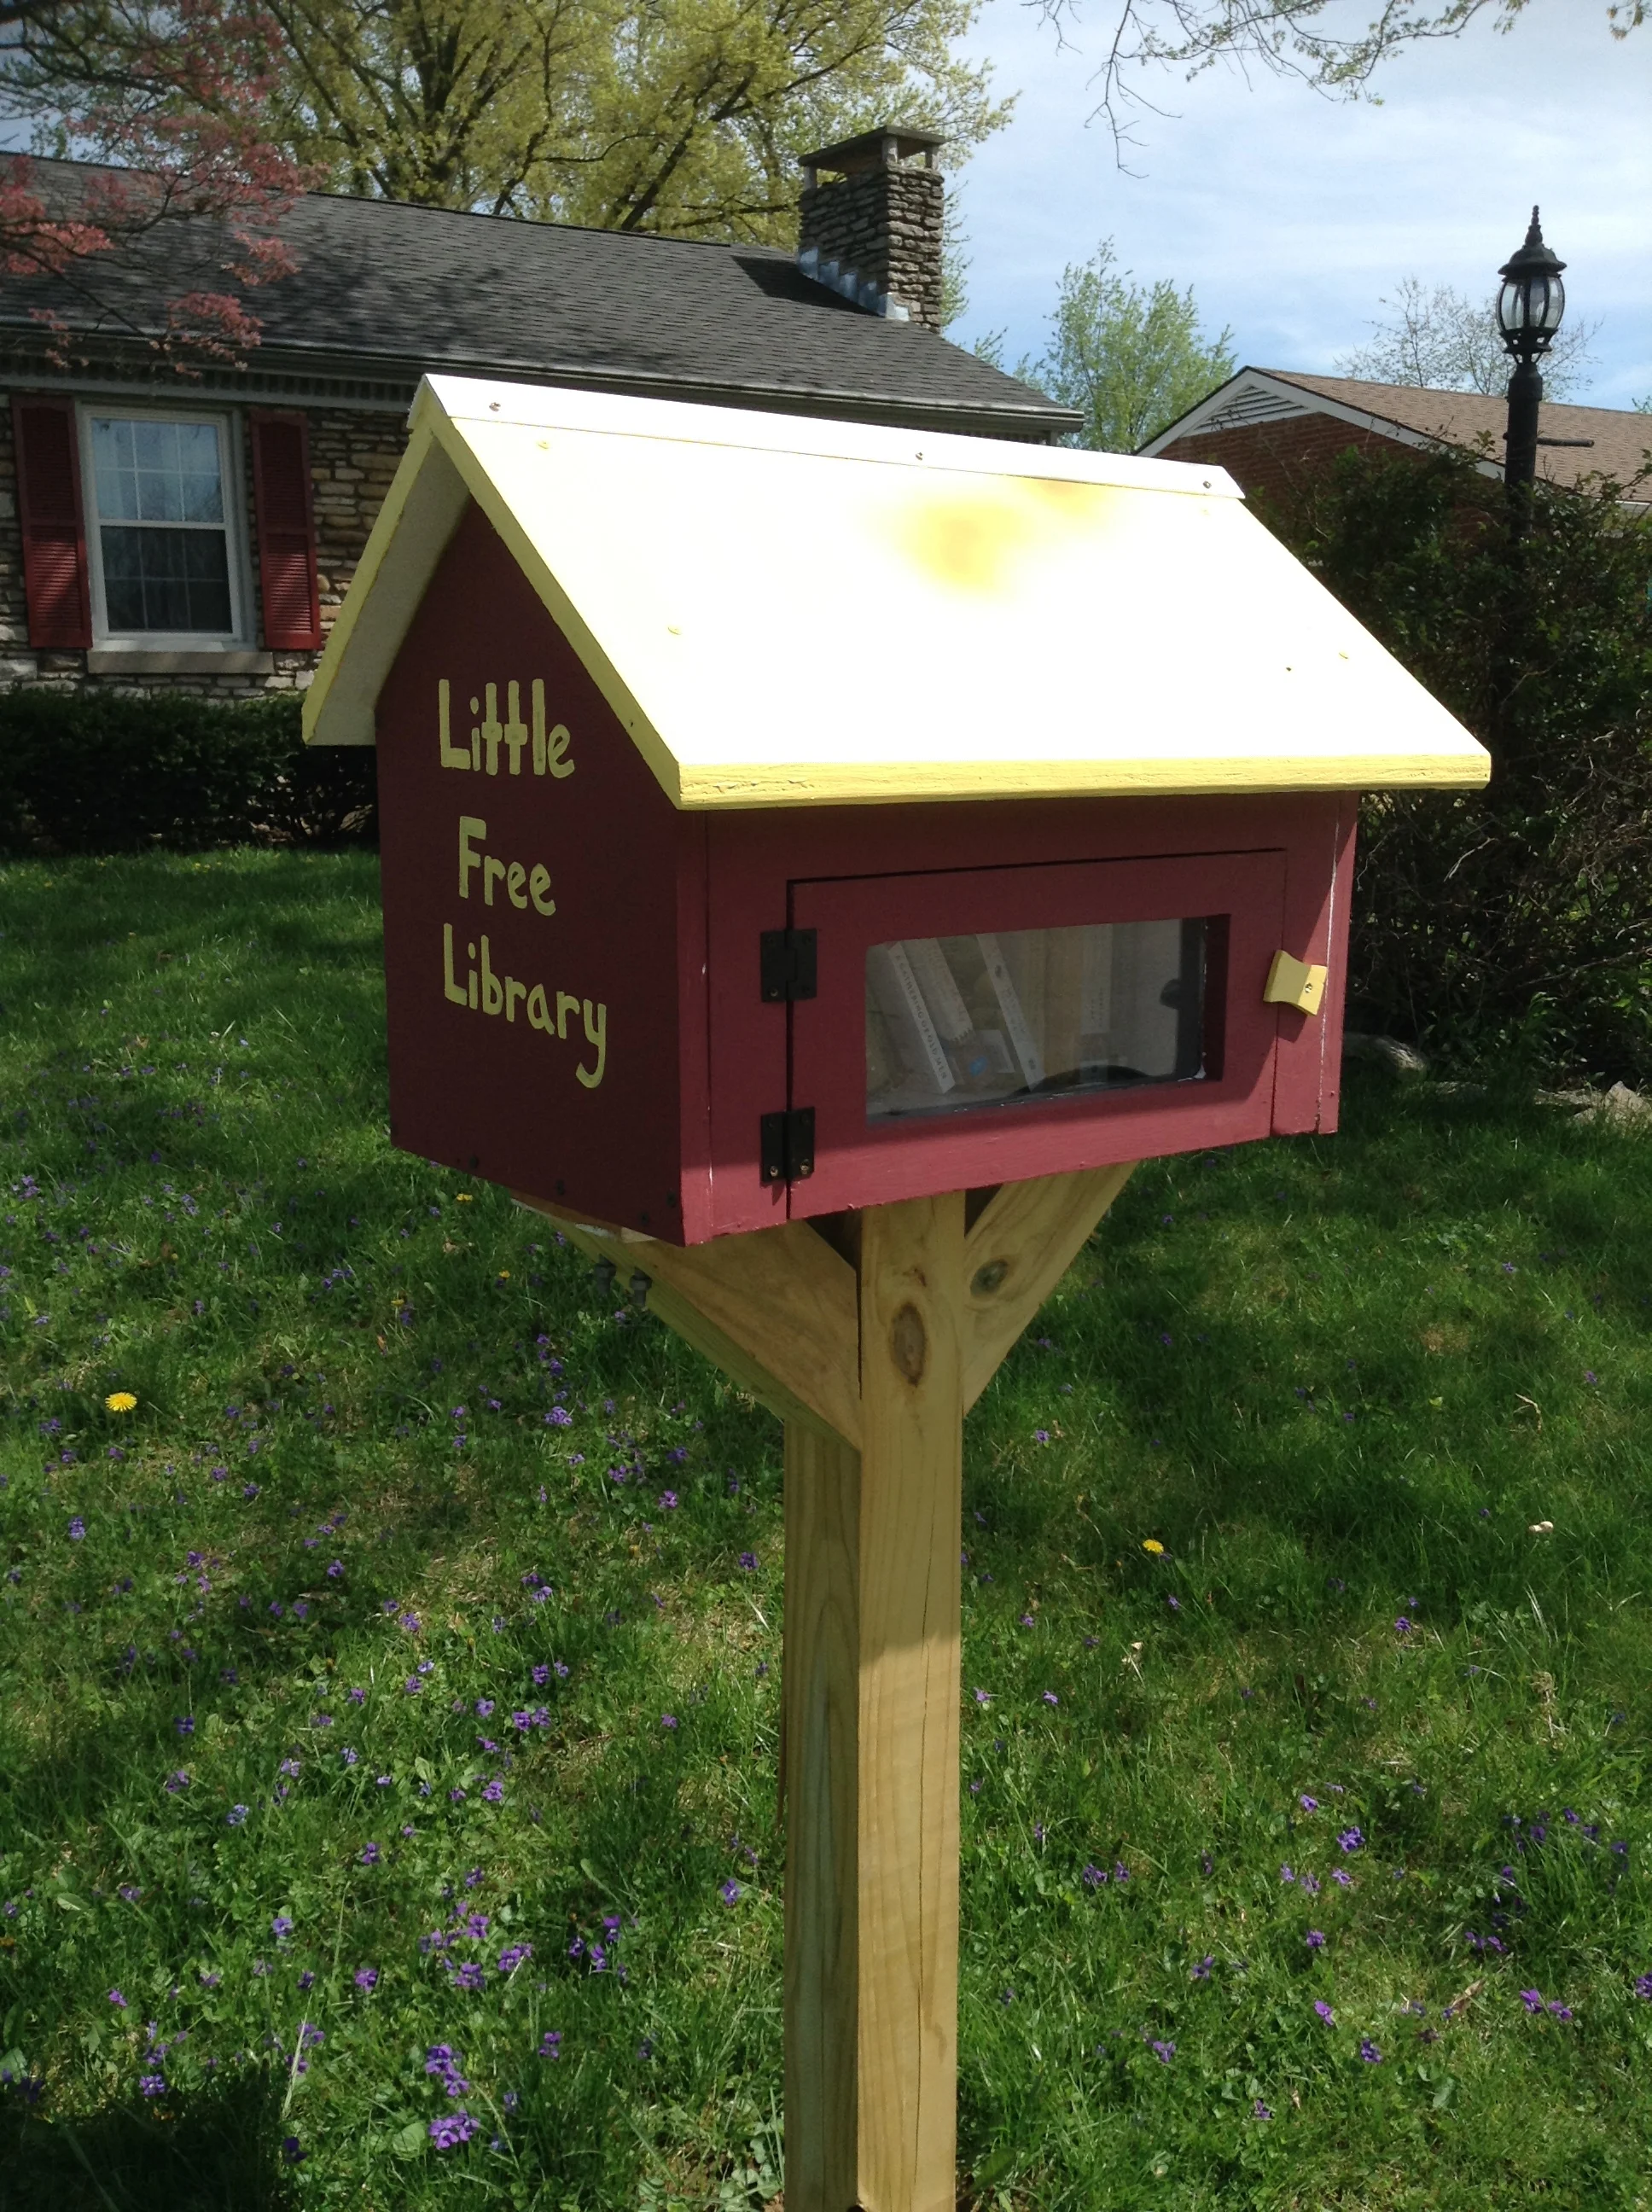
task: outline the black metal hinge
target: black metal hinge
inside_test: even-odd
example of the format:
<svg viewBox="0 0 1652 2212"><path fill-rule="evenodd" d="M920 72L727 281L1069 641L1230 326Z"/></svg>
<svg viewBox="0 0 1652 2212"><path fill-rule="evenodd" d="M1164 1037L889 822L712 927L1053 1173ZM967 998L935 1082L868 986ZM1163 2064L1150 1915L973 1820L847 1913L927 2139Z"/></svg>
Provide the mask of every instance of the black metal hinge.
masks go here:
<svg viewBox="0 0 1652 2212"><path fill-rule="evenodd" d="M760 939L761 998L766 1004L814 1000L817 994L817 932L812 929L786 929L762 932Z"/></svg>
<svg viewBox="0 0 1652 2212"><path fill-rule="evenodd" d="M762 1179L767 1185L806 1180L814 1173L815 1111L811 1107L763 1115L761 1118L760 1164Z"/></svg>

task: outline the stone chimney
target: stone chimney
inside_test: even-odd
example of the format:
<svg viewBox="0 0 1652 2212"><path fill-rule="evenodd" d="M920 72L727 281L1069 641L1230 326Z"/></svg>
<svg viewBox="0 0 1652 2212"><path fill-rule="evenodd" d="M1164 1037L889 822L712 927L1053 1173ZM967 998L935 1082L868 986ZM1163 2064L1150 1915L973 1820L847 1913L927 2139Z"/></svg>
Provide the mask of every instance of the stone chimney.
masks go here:
<svg viewBox="0 0 1652 2212"><path fill-rule="evenodd" d="M914 129L874 130L801 158L806 180L801 200L799 264L805 274L890 319L915 321L933 331L941 329L944 182L934 161L942 137Z"/></svg>

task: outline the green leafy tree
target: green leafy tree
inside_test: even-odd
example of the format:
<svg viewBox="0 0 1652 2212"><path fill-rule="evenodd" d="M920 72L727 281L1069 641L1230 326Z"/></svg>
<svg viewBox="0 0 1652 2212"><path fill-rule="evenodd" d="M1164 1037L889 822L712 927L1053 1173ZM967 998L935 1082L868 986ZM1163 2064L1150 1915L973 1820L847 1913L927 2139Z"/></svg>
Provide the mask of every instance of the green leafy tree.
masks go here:
<svg viewBox="0 0 1652 2212"><path fill-rule="evenodd" d="M1538 483L1519 539L1511 535L1507 492L1467 454L1451 451L1377 460L1351 452L1298 488L1268 519L1325 583L1492 752L1493 778L1484 792L1380 795L1364 803L1352 912L1350 988L1357 1014L1460 1064L1524 1062L1532 1071L1652 1080L1652 532L1643 505L1652 472L1652 428L1644 476L1631 487L1601 480L1578 491Z"/></svg>
<svg viewBox="0 0 1652 2212"><path fill-rule="evenodd" d="M267 139L330 188L353 194L671 234L789 243L795 231L799 154L874 124L902 119L945 131L956 161L1008 116L991 96L988 64L958 58L957 46L975 21L981 0L652 0L646 9L623 0L263 0L263 14L275 27L276 67L264 111ZM129 77L134 50L167 22L178 0L46 0L30 38L0 46L0 106L52 132L59 117Z"/></svg>
<svg viewBox="0 0 1652 2212"><path fill-rule="evenodd" d="M1099 450L1133 452L1233 374L1236 363L1229 328L1211 337L1202 328L1192 287L1179 291L1168 279L1142 285L1116 270L1114 245L1107 240L1087 263L1069 265L1063 273L1044 352L1022 359L1014 373L1084 416L1077 443ZM977 349L997 362L1002 340L988 338Z"/></svg>

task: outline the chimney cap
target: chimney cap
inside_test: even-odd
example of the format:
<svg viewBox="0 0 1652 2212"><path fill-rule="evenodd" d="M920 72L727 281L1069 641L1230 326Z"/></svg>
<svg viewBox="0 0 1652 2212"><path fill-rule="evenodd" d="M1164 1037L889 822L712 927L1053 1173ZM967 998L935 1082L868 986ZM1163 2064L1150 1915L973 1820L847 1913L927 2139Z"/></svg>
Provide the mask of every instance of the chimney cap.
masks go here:
<svg viewBox="0 0 1652 2212"><path fill-rule="evenodd" d="M935 152L945 143L944 134L902 126L875 129L799 157L799 165L806 171L812 184L816 170L825 169L847 176L895 166L917 154L924 156L923 167L933 169Z"/></svg>

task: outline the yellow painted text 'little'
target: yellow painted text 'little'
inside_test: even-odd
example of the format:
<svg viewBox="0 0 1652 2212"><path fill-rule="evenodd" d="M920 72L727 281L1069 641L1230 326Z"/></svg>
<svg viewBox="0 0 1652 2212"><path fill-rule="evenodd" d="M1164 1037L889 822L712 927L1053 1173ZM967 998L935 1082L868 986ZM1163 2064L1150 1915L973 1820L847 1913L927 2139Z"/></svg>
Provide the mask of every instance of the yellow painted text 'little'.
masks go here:
<svg viewBox="0 0 1652 2212"><path fill-rule="evenodd" d="M521 719L519 683L507 682L506 717L501 722L498 709L498 684L486 684L483 698L470 699L471 714L483 717L471 730L468 748L452 742L450 683L446 678L438 681L439 752L440 768L498 775L501 744L507 753L508 774L520 775L525 747L528 749L532 774L562 779L574 773L575 763L568 757L571 739L567 726L560 723L547 730L544 681L536 678L531 682L531 726Z"/></svg>

